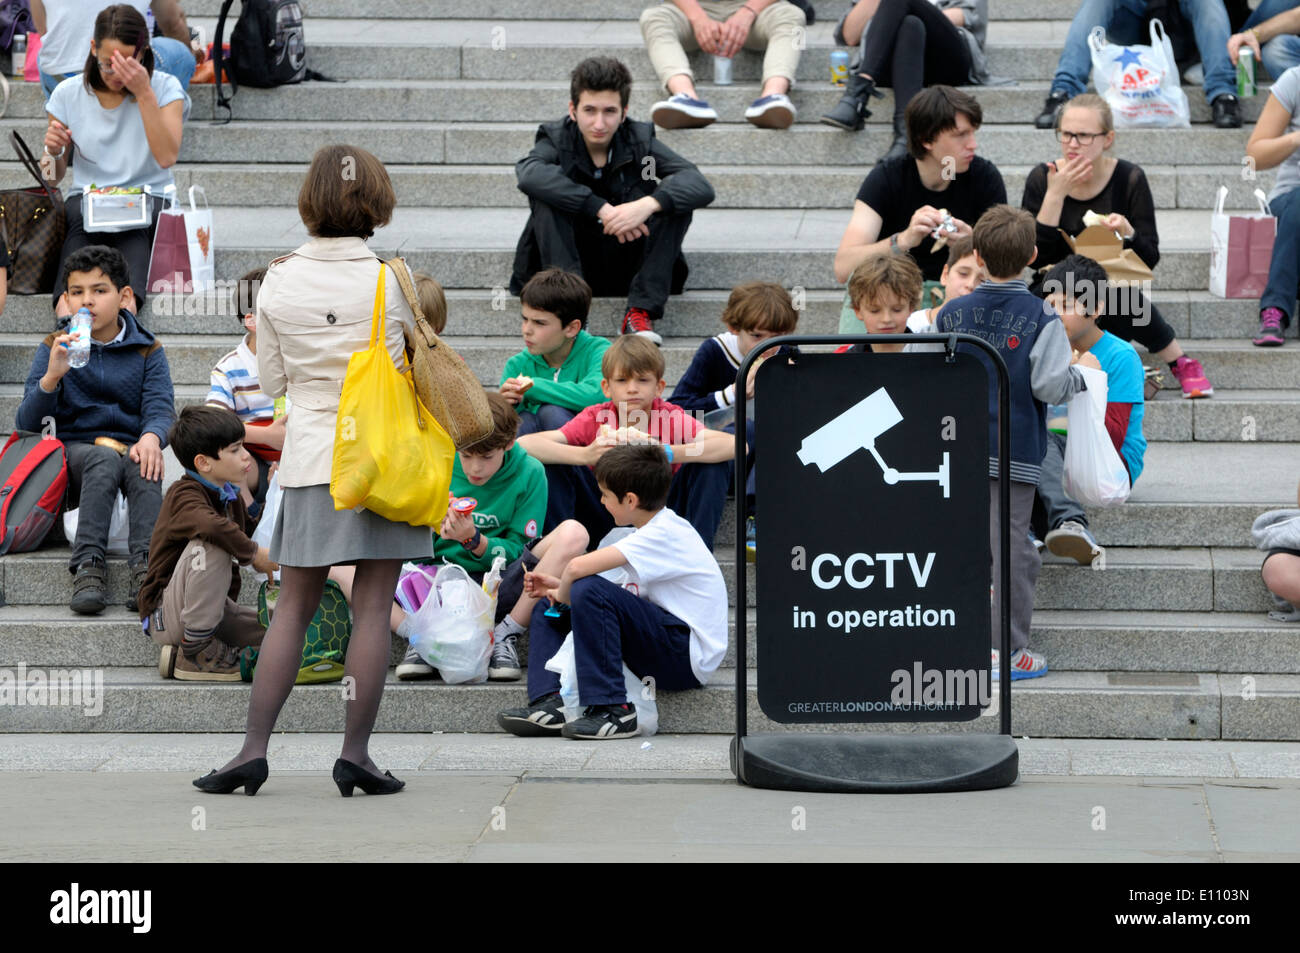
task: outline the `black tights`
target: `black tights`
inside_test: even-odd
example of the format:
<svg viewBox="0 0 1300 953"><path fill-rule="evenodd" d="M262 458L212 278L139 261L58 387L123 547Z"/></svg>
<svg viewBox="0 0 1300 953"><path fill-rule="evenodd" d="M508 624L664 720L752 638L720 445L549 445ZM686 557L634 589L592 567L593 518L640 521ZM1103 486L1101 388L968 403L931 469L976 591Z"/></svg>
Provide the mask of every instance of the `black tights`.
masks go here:
<svg viewBox="0 0 1300 953"><path fill-rule="evenodd" d="M340 756L375 774L381 774L369 757L368 744L384 689L390 655L390 614L402 560L359 560L352 588L353 627L345 661L345 679L340 688L346 703L345 733ZM241 751L223 770L266 756L271 731L298 675L307 628L320 603L329 567L282 567L280 597L259 653L250 700L245 739Z"/></svg>
<svg viewBox="0 0 1300 953"><path fill-rule="evenodd" d="M895 114L900 117L911 98L925 86L940 84L957 86L968 84L971 65L969 49L963 36L942 11L927 0L881 0L861 47L859 72L872 76L877 86L891 86L895 93Z"/></svg>

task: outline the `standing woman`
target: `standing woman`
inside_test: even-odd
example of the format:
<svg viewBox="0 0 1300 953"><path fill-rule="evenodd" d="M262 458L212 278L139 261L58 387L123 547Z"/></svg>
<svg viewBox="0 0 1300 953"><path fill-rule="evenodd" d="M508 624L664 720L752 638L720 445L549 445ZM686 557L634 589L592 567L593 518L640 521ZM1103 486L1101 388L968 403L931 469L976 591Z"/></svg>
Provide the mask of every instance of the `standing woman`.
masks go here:
<svg viewBox="0 0 1300 953"><path fill-rule="evenodd" d="M118 249L127 260L137 316L143 312L151 251L164 189L175 184L171 171L180 153L183 124L190 110L190 99L174 76L156 69L145 18L130 4L117 4L98 12L83 74L60 81L45 106L50 119L44 142L53 185L63 179L71 153L75 155L72 184L66 200L67 229L53 295L58 316L70 313L62 298L65 260L73 251L97 243ZM83 193L91 187L148 188L149 224L121 232L84 231Z"/></svg>
<svg viewBox="0 0 1300 953"><path fill-rule="evenodd" d="M368 794L393 794L405 786L370 760L368 743L382 696L390 651L389 615L402 561L433 558L431 528L388 521L367 510L336 510L329 488L339 400L350 356L368 347L378 274L385 269L387 348L396 368L405 367L404 330L413 330L413 316L390 266L383 265L366 244L376 228L388 224L397 200L384 165L366 149L338 144L317 150L299 195L298 209L311 241L271 263L258 295L258 366L263 390L273 398L287 394L291 403L278 477L284 492L270 549L272 561L281 564L281 596L260 651L253 684L243 749L220 771L195 780L196 787L216 793L229 793L240 786L253 795L267 775L266 748L279 713L292 688L299 669L306 629L317 609L330 566L356 566L352 592L353 629L345 664L345 675L354 679L355 696L347 702L343 748L332 774L344 797L357 785Z"/></svg>
<svg viewBox="0 0 1300 953"><path fill-rule="evenodd" d="M1057 115L1056 136L1061 145L1061 158L1037 165L1026 178L1021 206L1037 218L1037 256L1032 265L1041 272L1072 253L1060 231L1076 237L1084 228L1083 216L1090 210L1105 217L1105 228L1118 232L1124 243L1153 271L1160 259L1153 197L1143 170L1137 164L1105 155L1116 139L1110 106L1098 95L1084 94L1071 98ZM1136 341L1168 366L1181 387L1183 398L1209 397L1214 393L1199 361L1184 354L1174 332L1148 297L1136 288L1130 293L1119 293L1107 304L1107 313L1097 325L1129 342Z"/></svg>

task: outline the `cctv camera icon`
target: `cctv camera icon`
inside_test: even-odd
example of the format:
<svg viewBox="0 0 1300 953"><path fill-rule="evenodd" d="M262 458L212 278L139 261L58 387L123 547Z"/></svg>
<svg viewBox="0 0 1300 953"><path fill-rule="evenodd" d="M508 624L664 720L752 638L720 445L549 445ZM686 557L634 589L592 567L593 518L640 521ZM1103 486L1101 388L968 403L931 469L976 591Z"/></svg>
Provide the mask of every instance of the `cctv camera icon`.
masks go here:
<svg viewBox="0 0 1300 953"><path fill-rule="evenodd" d="M949 454L944 451L939 469L934 472L901 472L886 463L875 446L875 440L903 421L903 417L883 386L805 438L797 455L803 465L816 464L823 473L835 466L860 449L867 449L879 465L885 484L892 485L906 481L932 481L940 484L945 500L950 497L950 477Z"/></svg>

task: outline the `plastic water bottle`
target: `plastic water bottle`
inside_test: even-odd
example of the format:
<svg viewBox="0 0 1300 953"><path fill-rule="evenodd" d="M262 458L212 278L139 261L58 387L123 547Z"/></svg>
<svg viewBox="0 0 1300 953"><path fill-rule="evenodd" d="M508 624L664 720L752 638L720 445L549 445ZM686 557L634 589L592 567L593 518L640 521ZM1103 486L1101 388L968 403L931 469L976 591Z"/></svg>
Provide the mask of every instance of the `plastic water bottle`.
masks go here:
<svg viewBox="0 0 1300 953"><path fill-rule="evenodd" d="M89 308L81 307L72 319L70 329L73 340L68 346L70 367L79 368L86 366L89 361L92 323L92 316Z"/></svg>

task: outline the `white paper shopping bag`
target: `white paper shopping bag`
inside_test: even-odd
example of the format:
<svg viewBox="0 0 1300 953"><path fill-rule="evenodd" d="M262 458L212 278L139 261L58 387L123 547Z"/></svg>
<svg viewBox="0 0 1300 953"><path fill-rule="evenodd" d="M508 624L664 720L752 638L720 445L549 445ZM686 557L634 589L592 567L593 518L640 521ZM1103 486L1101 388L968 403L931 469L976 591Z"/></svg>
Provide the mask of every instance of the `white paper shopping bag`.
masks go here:
<svg viewBox="0 0 1300 953"><path fill-rule="evenodd" d="M1264 191L1256 188L1254 195L1260 206L1260 214L1225 214L1223 207L1229 189L1221 186L1218 191L1215 207L1211 219L1210 292L1218 297L1231 298L1260 299L1267 283L1278 220L1272 216Z"/></svg>

